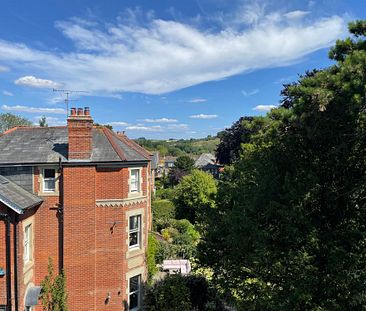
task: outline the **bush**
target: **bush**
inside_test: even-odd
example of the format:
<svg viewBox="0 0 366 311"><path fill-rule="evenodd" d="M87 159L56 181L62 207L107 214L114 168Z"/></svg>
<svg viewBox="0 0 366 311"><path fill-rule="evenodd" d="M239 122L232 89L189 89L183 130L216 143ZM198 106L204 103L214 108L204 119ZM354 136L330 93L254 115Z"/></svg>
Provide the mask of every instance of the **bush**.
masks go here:
<svg viewBox="0 0 366 311"><path fill-rule="evenodd" d="M152 210L154 219L170 219L174 218L175 214L175 207L172 201L171 201L167 199L163 199L161 200L157 200L153 202L152 206Z"/></svg>
<svg viewBox="0 0 366 311"><path fill-rule="evenodd" d="M148 275L148 279L151 280L154 275L155 275L157 271L156 260L156 256L158 245L157 241L154 235L150 233L148 237L148 242L147 259Z"/></svg>
<svg viewBox="0 0 366 311"><path fill-rule="evenodd" d="M217 292L211 288L207 280L202 276L197 276L193 275L185 276L178 274L166 276L168 277L156 283L152 286L147 287L145 295L145 310L150 311L161 311L159 310L172 311L196 310L199 311L220 311L225 310L222 303L218 298Z"/></svg>
<svg viewBox="0 0 366 311"><path fill-rule="evenodd" d="M174 197L174 189L170 188L165 188L163 189L157 189L156 192L155 196L157 200L165 199L170 200L172 200Z"/></svg>
<svg viewBox="0 0 366 311"><path fill-rule="evenodd" d="M161 310L170 311L192 311L192 306L190 302L190 292L188 288L185 283L185 280L179 275L172 275L167 277L161 281L156 283L152 287L147 287L144 299L144 310L149 311L163 311Z"/></svg>

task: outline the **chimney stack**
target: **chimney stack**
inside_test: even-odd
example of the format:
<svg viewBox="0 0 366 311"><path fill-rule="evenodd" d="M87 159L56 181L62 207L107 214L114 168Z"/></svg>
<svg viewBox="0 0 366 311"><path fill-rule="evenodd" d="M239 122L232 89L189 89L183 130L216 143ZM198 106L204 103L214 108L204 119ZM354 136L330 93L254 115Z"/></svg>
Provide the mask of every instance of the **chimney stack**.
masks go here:
<svg viewBox="0 0 366 311"><path fill-rule="evenodd" d="M90 111L89 107L83 108L71 108L70 114L67 119L68 141L68 160L85 160L90 159L92 152L92 136L93 120L90 115Z"/></svg>

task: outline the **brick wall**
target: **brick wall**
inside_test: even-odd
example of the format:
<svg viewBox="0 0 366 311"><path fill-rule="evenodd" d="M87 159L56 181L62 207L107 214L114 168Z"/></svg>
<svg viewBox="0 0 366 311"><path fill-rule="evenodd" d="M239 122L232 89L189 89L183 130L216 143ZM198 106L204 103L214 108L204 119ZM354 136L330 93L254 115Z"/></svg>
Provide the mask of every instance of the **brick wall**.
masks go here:
<svg viewBox="0 0 366 311"><path fill-rule="evenodd" d="M145 260L145 254L147 243L147 231L150 221L150 200L140 203L126 203L115 206L96 206L96 199L129 199L128 186L129 168L118 168L98 169L94 166L81 166L79 167L64 167L64 265L67 281L68 299L70 310L123 310L123 305L128 299L128 276L135 271L144 271L142 277L146 277ZM18 227L18 246L19 304L20 310L24 310L24 298L27 287L40 284L47 273L48 258L52 257L56 274L58 272L59 246L59 223L57 210L60 200L58 195L43 196L44 201L40 207L32 210L20 217ZM128 219L130 214L137 211L143 213L143 226L142 231L144 244L138 252L131 257L128 248ZM24 266L23 254L24 224L32 220L34 235L34 259L32 265ZM143 195L149 195L150 191L148 186L149 180L148 168L144 166L141 173L143 182L142 187ZM0 220L0 254L5 254L5 223ZM41 178L39 168L34 168L34 193L39 194ZM4 276L0 281L0 304L6 303L6 280ZM0 266L5 267L5 256L0 256ZM37 305L34 311L42 311L41 305ZM106 300L109 294L111 299Z"/></svg>
<svg viewBox="0 0 366 311"><path fill-rule="evenodd" d="M64 170L64 258L64 266L67 278L68 301L72 310L95 310L96 260L96 220L95 197L95 167L91 166L86 166L82 167L65 167Z"/></svg>

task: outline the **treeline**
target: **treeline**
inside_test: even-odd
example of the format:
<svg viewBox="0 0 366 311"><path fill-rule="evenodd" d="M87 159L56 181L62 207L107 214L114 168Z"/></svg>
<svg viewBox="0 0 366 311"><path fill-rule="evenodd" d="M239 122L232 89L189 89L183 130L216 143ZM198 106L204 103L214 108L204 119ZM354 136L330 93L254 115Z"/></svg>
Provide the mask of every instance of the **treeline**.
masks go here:
<svg viewBox="0 0 366 311"><path fill-rule="evenodd" d="M281 105L262 117L242 118L222 134L217 150L217 157L227 164L224 175L217 185L195 171L183 177L170 194L175 207L174 216L187 218L201 237L194 253L197 265L195 271L199 270L220 301L214 304L212 310L226 310L228 305L239 311L262 310L266 311L283 310L364 310L366 303L366 61L366 21L358 21L349 24L352 37L338 41L328 54L335 64L322 70L312 70L299 77L299 81L283 86ZM190 300L191 305L183 307L188 300L191 288L186 280L169 279L165 282L156 283L147 297L159 297L159 302L151 299L150 310L180 310L179 304L169 309L169 300L172 294L180 291L185 294L176 298L182 302L181 310L210 310L212 300L199 307Z"/></svg>
<svg viewBox="0 0 366 311"><path fill-rule="evenodd" d="M212 137L208 135L206 138L200 139L190 139L186 140L182 139L178 140L152 140L142 137L134 140L139 144L147 149L151 151L159 151L160 156L180 156L189 154L190 155L199 155L203 153L214 153L219 140L216 136Z"/></svg>

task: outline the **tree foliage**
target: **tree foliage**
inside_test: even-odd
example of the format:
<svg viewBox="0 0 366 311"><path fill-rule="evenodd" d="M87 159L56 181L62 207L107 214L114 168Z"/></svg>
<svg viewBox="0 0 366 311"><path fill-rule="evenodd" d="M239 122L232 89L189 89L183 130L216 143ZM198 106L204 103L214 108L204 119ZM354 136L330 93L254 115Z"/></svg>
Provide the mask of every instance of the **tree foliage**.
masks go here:
<svg viewBox="0 0 366 311"><path fill-rule="evenodd" d="M182 155L177 158L174 164L174 167L170 170L169 175L170 184L175 185L179 183L183 177L190 173L194 167L194 161L190 156L186 155Z"/></svg>
<svg viewBox="0 0 366 311"><path fill-rule="evenodd" d="M41 284L42 288L41 293L41 298L43 309L45 311L68 311L67 304L66 280L64 271L57 275L54 274L54 270L52 260L53 259L49 258L48 269L48 275L44 279Z"/></svg>
<svg viewBox="0 0 366 311"><path fill-rule="evenodd" d="M331 50L330 57L338 62L334 65L321 71L308 72L295 83L285 86L283 106L273 110L265 117L252 119L251 124L261 130L252 133L232 171L227 172L219 189L217 206L208 217L207 236L201 246L201 261L213 268L217 284L236 302L238 310L363 310L366 303L365 281L366 277L366 160L366 32L365 21L359 21L350 24L350 30L356 37L339 40Z"/></svg>
<svg viewBox="0 0 366 311"><path fill-rule="evenodd" d="M162 263L163 259L188 259L192 258L196 256L197 246L200 238L200 234L195 228L188 220L184 219L178 220L174 219L166 220L166 223L160 223L159 230L164 240L159 242L157 249L156 259L158 263Z"/></svg>
<svg viewBox="0 0 366 311"><path fill-rule="evenodd" d="M45 116L42 116L39 120L39 126L42 127L48 127L47 121Z"/></svg>
<svg viewBox="0 0 366 311"><path fill-rule="evenodd" d="M230 127L219 133L220 142L216 149L216 157L219 163L224 164L230 164L238 160L241 151L241 147L242 143L248 142L250 136L252 132L250 128L248 127L253 119L252 117L242 117L237 121Z"/></svg>
<svg viewBox="0 0 366 311"><path fill-rule="evenodd" d="M216 182L211 174L198 170L193 170L191 174L184 177L180 183L176 188L174 201L176 208L178 218L183 219L188 219L191 223L195 223L198 218L203 217L205 210L212 208L215 204L215 197L217 190Z"/></svg>
<svg viewBox="0 0 366 311"><path fill-rule="evenodd" d="M157 271L156 260L156 254L158 245L155 236L151 233L149 233L148 238L148 242L147 259L148 279L151 280L154 275L155 275Z"/></svg>
<svg viewBox="0 0 366 311"><path fill-rule="evenodd" d="M164 279L155 283L154 285L147 287L144 304L145 304L144 310L149 311L180 311L184 310L211 311L222 311L224 308L221 302L217 297L216 293L210 286L209 282L204 277L195 275L185 276L178 274L168 276Z"/></svg>
<svg viewBox="0 0 366 311"><path fill-rule="evenodd" d="M21 126L31 126L33 125L31 121L27 119L17 115L15 115L11 113L3 113L1 114L0 115L0 133L2 133L14 127Z"/></svg>

